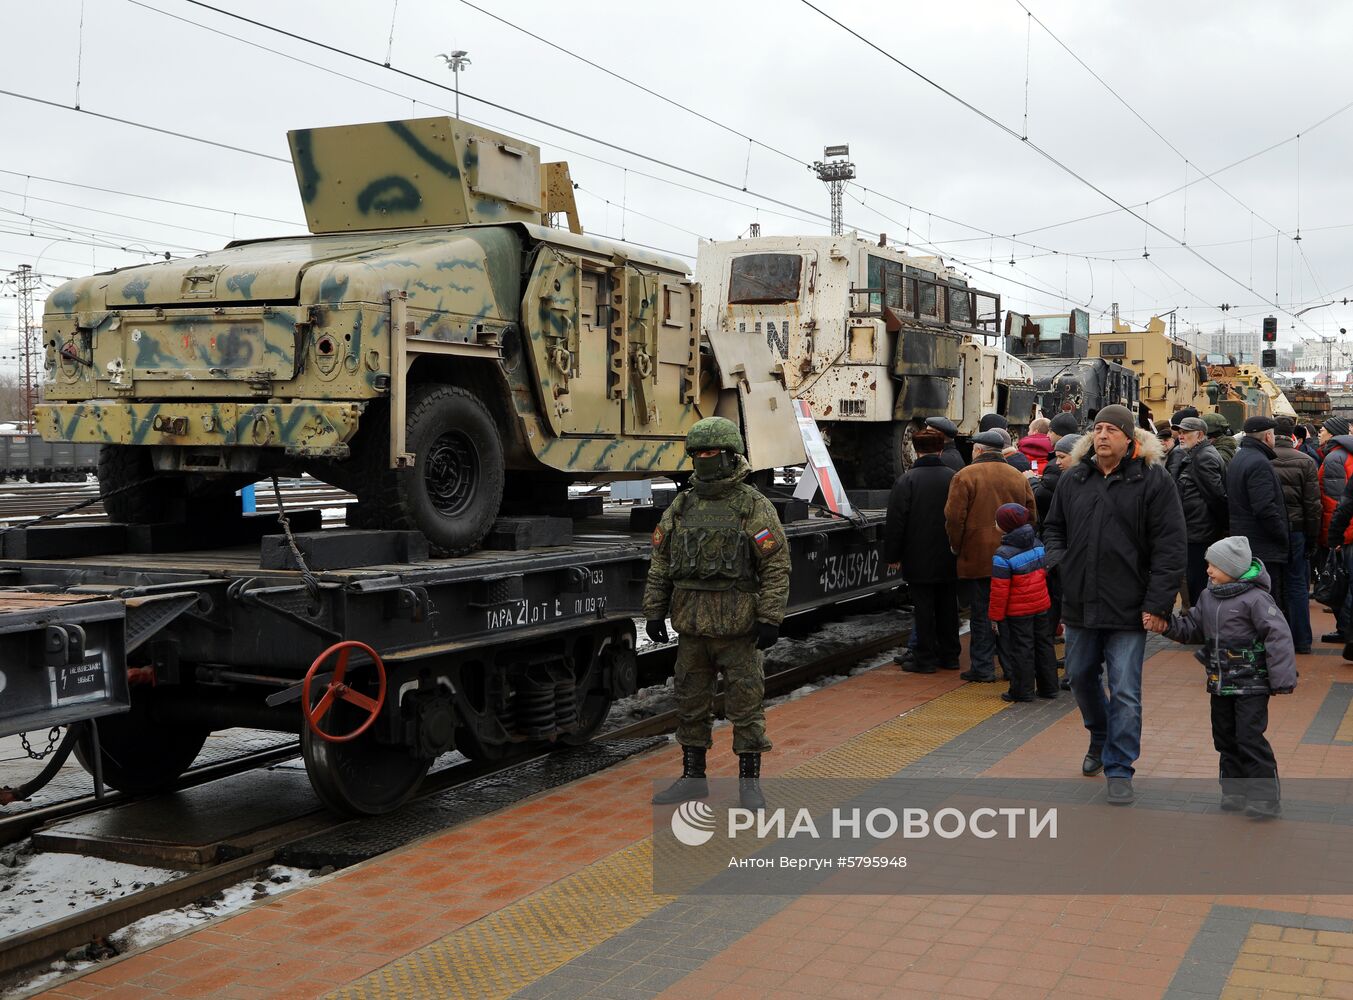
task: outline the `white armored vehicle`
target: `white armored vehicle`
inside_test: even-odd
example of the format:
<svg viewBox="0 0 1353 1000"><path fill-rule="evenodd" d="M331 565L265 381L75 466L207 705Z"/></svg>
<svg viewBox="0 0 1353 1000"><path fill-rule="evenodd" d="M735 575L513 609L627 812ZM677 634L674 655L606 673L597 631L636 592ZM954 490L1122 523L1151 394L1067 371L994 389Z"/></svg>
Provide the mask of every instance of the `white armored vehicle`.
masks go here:
<svg viewBox="0 0 1353 1000"><path fill-rule="evenodd" d="M783 365L785 384L793 398L807 400L828 441L829 449L847 487L889 488L910 460L909 435L929 416L948 416L965 436L975 433L981 415L994 411L1006 416L1015 434L1035 415L1036 397L1030 367L1000 348L1000 296L973 288L940 258L910 254L873 244L852 233L837 236L775 236L701 243L695 272L702 289L702 329L764 337Z"/></svg>

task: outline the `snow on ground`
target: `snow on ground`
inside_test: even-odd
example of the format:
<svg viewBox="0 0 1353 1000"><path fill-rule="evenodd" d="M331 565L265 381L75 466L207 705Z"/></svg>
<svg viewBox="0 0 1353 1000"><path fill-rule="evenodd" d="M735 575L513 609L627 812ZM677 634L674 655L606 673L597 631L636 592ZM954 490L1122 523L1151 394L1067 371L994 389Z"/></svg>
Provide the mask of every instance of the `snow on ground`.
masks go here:
<svg viewBox="0 0 1353 1000"><path fill-rule="evenodd" d="M95 954L92 946L73 950L41 973L17 983L0 983L0 995L10 996L35 991L72 972L86 970L99 960L152 946L170 938L246 908L258 901L290 891L321 873L279 865L268 868L260 877L245 881L180 908L148 916L108 935L105 947ZM93 900L84 906L69 908L48 918L30 910L17 928L7 922L5 904L0 902L0 936L6 936L118 896L177 877L183 874L68 855L36 855L25 870L47 872L48 880L38 894L55 898L63 892L83 892ZM129 872L143 872L138 882L126 882ZM0 886L9 878L0 867ZM95 899L91 895L101 888L106 891ZM78 883L88 880L88 886L82 891ZM63 889L53 891L56 882L62 883Z"/></svg>
<svg viewBox="0 0 1353 1000"><path fill-rule="evenodd" d="M28 841L0 853L0 938L7 937L41 924L52 922L153 885L181 877L181 873L70 854L34 853Z"/></svg>

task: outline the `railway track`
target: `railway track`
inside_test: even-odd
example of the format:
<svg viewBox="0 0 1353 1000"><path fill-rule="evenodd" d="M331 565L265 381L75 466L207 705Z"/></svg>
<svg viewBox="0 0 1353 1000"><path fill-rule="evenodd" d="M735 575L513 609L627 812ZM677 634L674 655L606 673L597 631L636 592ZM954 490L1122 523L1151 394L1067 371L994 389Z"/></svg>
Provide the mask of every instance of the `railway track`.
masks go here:
<svg viewBox="0 0 1353 1000"><path fill-rule="evenodd" d="M275 831L251 835L251 842L258 847L200 872L194 872L0 941L0 969L31 969L146 916L183 906L254 876L277 861L279 853L289 845L358 820L343 820L317 806L315 812L288 821ZM816 678L844 671L866 658L907 642L908 628L899 628L766 676L766 697L787 693ZM488 775L504 773L550 755L547 748L499 762L467 762L428 774L415 799L440 795ZM593 741L614 741L663 734L676 728L677 712L669 710L597 735ZM98 803L91 800L54 805L43 822L51 822L61 808L67 816L109 806L113 797ZM640 657L671 657L672 646L645 652ZM227 772L223 769L216 777L239 772L243 767ZM267 753L280 755L288 748L275 748ZM252 767L264 766L262 761L252 761Z"/></svg>

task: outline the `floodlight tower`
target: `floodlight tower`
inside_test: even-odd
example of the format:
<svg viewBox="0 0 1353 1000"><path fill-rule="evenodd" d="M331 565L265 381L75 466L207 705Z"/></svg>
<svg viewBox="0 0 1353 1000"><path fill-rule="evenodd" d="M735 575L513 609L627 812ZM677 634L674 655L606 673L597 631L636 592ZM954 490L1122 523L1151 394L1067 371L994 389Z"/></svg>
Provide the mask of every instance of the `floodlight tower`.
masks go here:
<svg viewBox="0 0 1353 1000"><path fill-rule="evenodd" d="M824 147L824 161L815 161L814 167L817 177L828 185L831 201L831 235L841 235L843 231L842 206L842 194L845 182L856 177L855 165L848 160L849 154L848 144L843 144Z"/></svg>

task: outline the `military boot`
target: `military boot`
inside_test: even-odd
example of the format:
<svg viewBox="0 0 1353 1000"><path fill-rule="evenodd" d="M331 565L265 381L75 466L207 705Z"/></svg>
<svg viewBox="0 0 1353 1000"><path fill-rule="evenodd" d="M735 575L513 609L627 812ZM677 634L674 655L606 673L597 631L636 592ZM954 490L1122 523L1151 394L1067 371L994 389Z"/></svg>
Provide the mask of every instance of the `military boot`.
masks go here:
<svg viewBox="0 0 1353 1000"><path fill-rule="evenodd" d="M757 752L739 753L739 800L742 808L754 811L763 810L766 806L766 801L760 786L760 776L761 754Z"/></svg>
<svg viewBox="0 0 1353 1000"><path fill-rule="evenodd" d="M670 804L705 798L710 794L706 777L706 747L683 746L683 767L682 776L668 788L654 795L651 801L655 804Z"/></svg>

